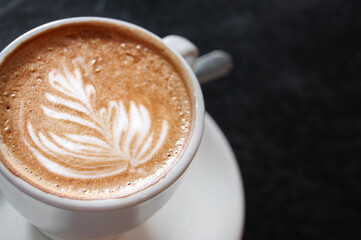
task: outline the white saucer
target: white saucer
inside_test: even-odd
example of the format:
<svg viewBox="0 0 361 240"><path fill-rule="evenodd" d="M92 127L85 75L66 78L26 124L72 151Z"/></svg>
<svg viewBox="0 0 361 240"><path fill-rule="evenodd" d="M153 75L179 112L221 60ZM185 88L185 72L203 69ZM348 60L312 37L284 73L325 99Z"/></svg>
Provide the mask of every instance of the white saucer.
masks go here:
<svg viewBox="0 0 361 240"><path fill-rule="evenodd" d="M175 194L166 205L150 219L138 227L117 237L116 240L135 240L139 239L156 240L216 240L220 239L233 240L239 240L243 232L245 211L244 206L244 194L242 181L238 165L228 142L214 120L207 114L206 116L204 134L200 148L187 173ZM33 227L7 203L0 192L0 240L47 240L37 229Z"/></svg>

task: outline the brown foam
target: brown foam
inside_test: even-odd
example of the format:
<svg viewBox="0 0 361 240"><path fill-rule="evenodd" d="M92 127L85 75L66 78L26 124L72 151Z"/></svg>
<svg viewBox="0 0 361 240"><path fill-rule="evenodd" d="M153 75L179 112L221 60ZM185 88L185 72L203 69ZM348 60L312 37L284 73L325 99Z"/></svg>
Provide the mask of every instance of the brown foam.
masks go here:
<svg viewBox="0 0 361 240"><path fill-rule="evenodd" d="M160 45L137 33L126 28L116 27L110 24L90 23L77 23L50 30L27 41L19 47L0 64L1 113L0 120L3 127L0 131L4 148L0 159L11 172L44 191L63 197L82 199L95 199L124 197L139 191L155 183L166 174L182 155L192 128L194 102L187 74L169 52ZM49 83L49 73L56 68L60 74L66 75L65 65L72 74L79 70L84 85L93 86L97 93L88 98L94 101L92 105L97 112L102 108L109 109L109 102L121 100L128 114L132 103L144 106L149 112L154 139L159 139L164 120L168 123L169 129L166 136L166 140L147 162L134 166L121 157L107 161L104 157L104 151L99 156L103 161L83 162L82 158L56 153L39 148L29 133L29 122L40 140L40 134L50 140L54 134L65 138L67 134L84 134L101 139L99 131L64 119L57 119L44 115L44 106L52 110L80 117L91 122L89 116L70 107L49 101L46 97L46 93L71 101L74 100L65 93L60 92ZM46 158L62 166L78 171L86 169L108 172L125 166L126 170L110 176L84 179L60 175L52 172L40 162L36 156L37 152ZM136 145L134 138L130 143L130 149ZM85 143L84 146L93 147L94 145ZM152 142L151 149L157 145ZM89 151L85 154L94 154ZM114 166L109 168L109 163Z"/></svg>

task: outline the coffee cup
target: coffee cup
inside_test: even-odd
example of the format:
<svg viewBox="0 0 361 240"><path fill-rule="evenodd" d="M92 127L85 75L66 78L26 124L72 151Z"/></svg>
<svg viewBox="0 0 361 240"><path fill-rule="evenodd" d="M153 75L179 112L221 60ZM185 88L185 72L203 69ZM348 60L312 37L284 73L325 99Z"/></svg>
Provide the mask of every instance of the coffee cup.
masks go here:
<svg viewBox="0 0 361 240"><path fill-rule="evenodd" d="M183 37L173 36L162 39L141 27L119 20L95 17L79 17L60 20L46 24L29 31L12 42L0 54L0 63L2 123L0 150L0 189L11 205L32 224L51 239L99 239L110 238L139 225L148 219L169 200L191 162L200 144L203 129L204 113L203 97L198 81L191 68L197 57L197 48Z"/></svg>

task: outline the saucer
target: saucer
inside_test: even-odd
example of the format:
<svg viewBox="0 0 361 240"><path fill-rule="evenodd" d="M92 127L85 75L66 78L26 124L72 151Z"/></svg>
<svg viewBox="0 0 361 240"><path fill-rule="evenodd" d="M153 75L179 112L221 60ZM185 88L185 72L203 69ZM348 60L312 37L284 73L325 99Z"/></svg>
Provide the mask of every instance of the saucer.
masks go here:
<svg viewBox="0 0 361 240"><path fill-rule="evenodd" d="M239 240L243 232L245 211L244 206L244 194L242 181L238 165L230 146L224 135L209 114L206 113L204 135L198 152L186 173L176 192L166 205L151 218L143 224L132 230L118 236L113 240L135 240L139 239L156 240L181 240L185 239L192 240L200 240L204 239L211 240L225 239L230 240ZM0 191L0 239L5 240L15 239L20 240L46 240L46 237L30 224L7 203Z"/></svg>

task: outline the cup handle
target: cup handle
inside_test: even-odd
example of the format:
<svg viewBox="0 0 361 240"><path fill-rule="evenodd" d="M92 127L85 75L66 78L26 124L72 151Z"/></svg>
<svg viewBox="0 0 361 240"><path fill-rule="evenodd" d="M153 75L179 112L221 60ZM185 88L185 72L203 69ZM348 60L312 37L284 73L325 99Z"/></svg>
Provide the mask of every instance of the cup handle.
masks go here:
<svg viewBox="0 0 361 240"><path fill-rule="evenodd" d="M169 47L173 50L180 54L185 60L193 69L198 79L201 84L207 83L216 79L222 77L226 75L230 72L233 67L233 62L232 58L230 54L222 50L215 50L202 56L198 58L198 48L191 42L185 38L180 36L174 35L170 35L163 38L163 42Z"/></svg>

